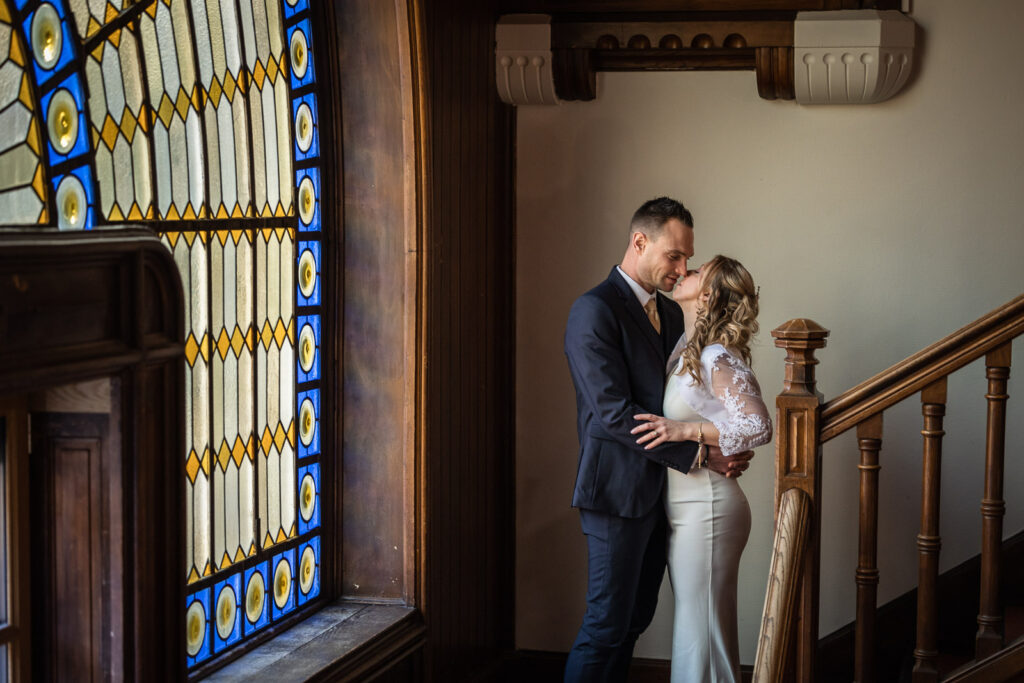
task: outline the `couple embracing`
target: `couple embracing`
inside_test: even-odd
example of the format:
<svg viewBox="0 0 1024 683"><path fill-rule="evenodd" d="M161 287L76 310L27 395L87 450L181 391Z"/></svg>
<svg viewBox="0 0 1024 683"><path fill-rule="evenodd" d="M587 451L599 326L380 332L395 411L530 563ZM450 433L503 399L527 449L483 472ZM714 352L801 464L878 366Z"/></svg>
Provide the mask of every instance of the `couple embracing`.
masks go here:
<svg viewBox="0 0 1024 683"><path fill-rule="evenodd" d="M736 479L748 467L753 448L771 440L771 420L750 367L750 341L757 328L758 297L750 274L737 261L719 255L697 270L686 270L694 251L693 218L680 202L664 197L645 202L632 217L627 252L605 281L576 300L569 315L564 345L577 397L580 457L572 504L578 508L588 547L587 611L566 665L565 683L625 682L636 640L652 619L667 562L675 599L671 683L712 683L740 681L736 606L738 563L750 530L750 509ZM671 300L657 290L673 292Z"/></svg>

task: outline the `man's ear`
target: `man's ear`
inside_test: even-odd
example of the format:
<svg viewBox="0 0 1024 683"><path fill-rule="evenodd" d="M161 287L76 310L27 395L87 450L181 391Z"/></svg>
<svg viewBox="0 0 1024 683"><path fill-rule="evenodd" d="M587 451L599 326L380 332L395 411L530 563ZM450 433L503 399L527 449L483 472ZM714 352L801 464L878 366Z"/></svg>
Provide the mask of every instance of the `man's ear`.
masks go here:
<svg viewBox="0 0 1024 683"><path fill-rule="evenodd" d="M634 249L639 253L643 252L648 242L647 237L643 232L637 231L632 234L631 243Z"/></svg>

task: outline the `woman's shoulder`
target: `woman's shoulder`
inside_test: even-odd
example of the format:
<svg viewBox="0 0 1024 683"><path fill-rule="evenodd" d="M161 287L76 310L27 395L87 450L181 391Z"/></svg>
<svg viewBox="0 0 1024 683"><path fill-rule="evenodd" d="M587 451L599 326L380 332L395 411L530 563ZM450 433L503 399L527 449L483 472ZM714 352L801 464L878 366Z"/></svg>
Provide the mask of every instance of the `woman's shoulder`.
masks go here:
<svg viewBox="0 0 1024 683"><path fill-rule="evenodd" d="M709 363L713 362L723 355L735 358L740 357L736 353L720 343L714 343L704 347L701 353L701 359L703 363Z"/></svg>
<svg viewBox="0 0 1024 683"><path fill-rule="evenodd" d="M702 351L701 358L701 364L707 368L709 372L722 367L724 365L736 370L743 370L750 371L749 367L739 352L724 345L719 343L707 345Z"/></svg>

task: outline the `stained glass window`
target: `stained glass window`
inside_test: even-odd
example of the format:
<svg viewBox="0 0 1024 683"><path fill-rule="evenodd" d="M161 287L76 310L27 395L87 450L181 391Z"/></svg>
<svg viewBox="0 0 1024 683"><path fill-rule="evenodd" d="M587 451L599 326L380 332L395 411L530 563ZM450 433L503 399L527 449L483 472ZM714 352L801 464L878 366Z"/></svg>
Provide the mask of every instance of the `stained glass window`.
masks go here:
<svg viewBox="0 0 1024 683"><path fill-rule="evenodd" d="M264 632L317 597L320 591L320 412L323 291L321 287L320 156L313 41L307 0L0 0L0 213L5 224L74 230L136 222L154 228L178 265L185 293L186 452L181 455L186 488L186 560L181 579L186 585L187 662L191 669Z"/></svg>

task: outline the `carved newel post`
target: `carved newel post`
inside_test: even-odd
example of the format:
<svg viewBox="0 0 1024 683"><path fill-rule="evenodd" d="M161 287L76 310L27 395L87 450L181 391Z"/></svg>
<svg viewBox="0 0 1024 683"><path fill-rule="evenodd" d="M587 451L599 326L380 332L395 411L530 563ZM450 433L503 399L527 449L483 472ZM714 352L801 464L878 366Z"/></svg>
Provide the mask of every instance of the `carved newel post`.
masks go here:
<svg viewBox="0 0 1024 683"><path fill-rule="evenodd" d="M815 385L815 366L819 362L814 356L815 349L824 348L829 331L809 319L793 319L772 331L776 346L786 350L785 371L783 390L777 397L775 502L777 515L782 496L788 488L802 489L810 499L810 531L805 551L796 620L794 672L796 682L813 683L818 635L818 607L820 550L819 545L821 480L819 470L821 460L820 435L820 409L822 398Z"/></svg>

